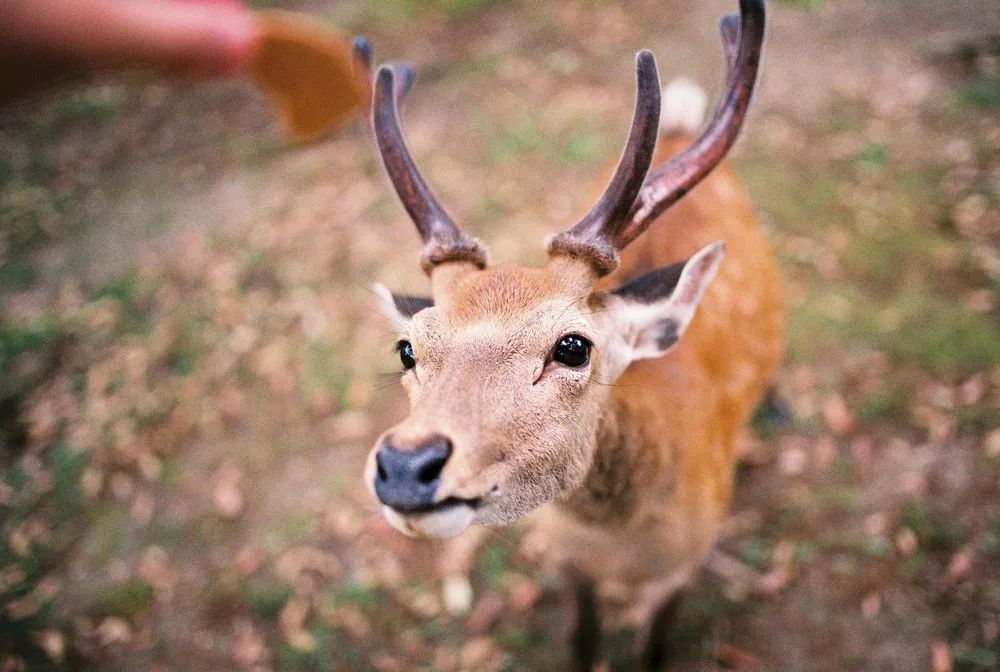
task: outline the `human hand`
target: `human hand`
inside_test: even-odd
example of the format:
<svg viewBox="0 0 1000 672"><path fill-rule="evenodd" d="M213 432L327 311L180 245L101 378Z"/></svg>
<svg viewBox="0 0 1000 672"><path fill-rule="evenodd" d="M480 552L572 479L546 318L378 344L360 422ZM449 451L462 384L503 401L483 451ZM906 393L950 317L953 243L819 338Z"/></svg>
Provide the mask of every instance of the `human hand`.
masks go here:
<svg viewBox="0 0 1000 672"><path fill-rule="evenodd" d="M173 75L202 77L232 74L241 71L251 58L257 29L252 13L237 0L2 0L4 18L0 23L0 55L6 62L6 73L0 74L0 94L36 87L39 81L63 74L90 70L147 67Z"/></svg>

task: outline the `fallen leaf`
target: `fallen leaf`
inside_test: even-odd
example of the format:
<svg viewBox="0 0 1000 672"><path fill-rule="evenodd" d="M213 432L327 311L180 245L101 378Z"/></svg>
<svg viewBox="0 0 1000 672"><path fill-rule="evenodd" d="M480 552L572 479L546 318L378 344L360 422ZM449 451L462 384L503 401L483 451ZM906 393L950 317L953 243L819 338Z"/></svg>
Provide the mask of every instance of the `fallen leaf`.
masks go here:
<svg viewBox="0 0 1000 672"><path fill-rule="evenodd" d="M503 598L497 593L492 591L484 594L476 604L465 623L466 631L472 635L484 635L496 621L503 609L504 605Z"/></svg>
<svg viewBox="0 0 1000 672"><path fill-rule="evenodd" d="M947 642L937 640L932 643L930 647L932 667L932 672L952 672L953 666L951 651Z"/></svg>
<svg viewBox="0 0 1000 672"><path fill-rule="evenodd" d="M744 650L727 643L720 643L715 650L715 657L718 662L732 669L739 670L756 670L760 665L758 658L752 654Z"/></svg>
<svg viewBox="0 0 1000 672"><path fill-rule="evenodd" d="M829 429L836 435L843 436L849 433L854 429L855 423L855 417L840 394L833 394L827 398L823 405L822 411L824 420Z"/></svg>
<svg viewBox="0 0 1000 672"><path fill-rule="evenodd" d="M864 598L861 603L861 611L862 615L866 620L870 620L878 614L881 608L882 601L881 596L877 593L871 593Z"/></svg>
<svg viewBox="0 0 1000 672"><path fill-rule="evenodd" d="M968 578L975 559L976 552L974 547L966 546L952 555L947 570L947 574L949 579L954 582L960 582Z"/></svg>

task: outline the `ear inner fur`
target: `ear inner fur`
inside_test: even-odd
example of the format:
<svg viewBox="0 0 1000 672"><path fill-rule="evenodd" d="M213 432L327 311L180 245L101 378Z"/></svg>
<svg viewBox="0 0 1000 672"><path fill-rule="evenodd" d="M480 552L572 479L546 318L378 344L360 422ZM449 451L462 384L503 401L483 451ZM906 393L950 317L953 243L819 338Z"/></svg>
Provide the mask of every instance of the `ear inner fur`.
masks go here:
<svg viewBox="0 0 1000 672"><path fill-rule="evenodd" d="M627 300L635 300L644 303L651 303L669 296L673 291L681 277L682 272L687 260L663 267L641 276L611 291L611 293Z"/></svg>
<svg viewBox="0 0 1000 672"><path fill-rule="evenodd" d="M392 293L392 301L398 311L405 316L411 318L417 313L426 308L433 306L434 302L432 298L412 295Z"/></svg>

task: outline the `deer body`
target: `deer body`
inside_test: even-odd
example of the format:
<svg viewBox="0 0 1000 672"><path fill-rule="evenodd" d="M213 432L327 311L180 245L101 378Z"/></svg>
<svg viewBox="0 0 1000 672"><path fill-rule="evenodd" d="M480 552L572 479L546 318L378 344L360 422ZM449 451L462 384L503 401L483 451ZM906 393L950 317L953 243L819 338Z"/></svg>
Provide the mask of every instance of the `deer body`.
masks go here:
<svg viewBox="0 0 1000 672"><path fill-rule="evenodd" d="M598 431L594 465L580 488L539 512L527 542L555 566L580 571L596 579L606 602L624 605L630 622L644 623L653 609L691 577L713 545L730 500L736 458L734 442L771 382L784 352L784 304L780 274L770 248L752 212L741 184L730 166L724 163L682 200L658 218L643 237L623 252L620 268L600 284L611 288L652 270L686 258L714 240L726 241L727 255L685 335L667 356L633 362L615 383ZM692 137L681 132L662 136L654 162L663 162L690 144Z"/></svg>
<svg viewBox="0 0 1000 672"><path fill-rule="evenodd" d="M423 266L430 276L433 298L393 295L382 287L385 311L397 326L403 385L411 402L410 416L381 435L369 457L365 477L391 525L412 536L454 536L473 524L503 525L538 511L531 536L550 562L596 581L604 596L626 601L631 617L641 619L690 578L714 542L732 490L735 440L771 379L783 351L781 283L776 266L734 173L721 162L742 123L755 81L764 29L764 0L741 0L741 16L724 18L721 28L728 70L726 92L699 137L679 134L675 126L659 139L660 89L654 58L647 50L636 55L637 97L631 129L621 158L597 204L573 227L548 241L549 262L541 268L489 264L484 247L457 227L431 193L407 150L398 118L398 102L412 82L412 68L398 63L380 68L374 80L372 127L389 177L424 241ZM363 67L371 58L364 47L356 53Z"/></svg>

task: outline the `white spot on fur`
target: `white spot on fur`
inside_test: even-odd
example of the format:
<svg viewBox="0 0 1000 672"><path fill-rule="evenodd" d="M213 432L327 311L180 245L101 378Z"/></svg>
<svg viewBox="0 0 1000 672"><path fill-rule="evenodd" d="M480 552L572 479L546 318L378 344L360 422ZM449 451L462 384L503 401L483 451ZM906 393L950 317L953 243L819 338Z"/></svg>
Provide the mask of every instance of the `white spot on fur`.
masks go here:
<svg viewBox="0 0 1000 672"><path fill-rule="evenodd" d="M698 130L704 121L708 102L707 96L703 89L695 82L688 78L683 77L674 80L663 89L661 106L660 127L663 133L682 132L692 134Z"/></svg>

